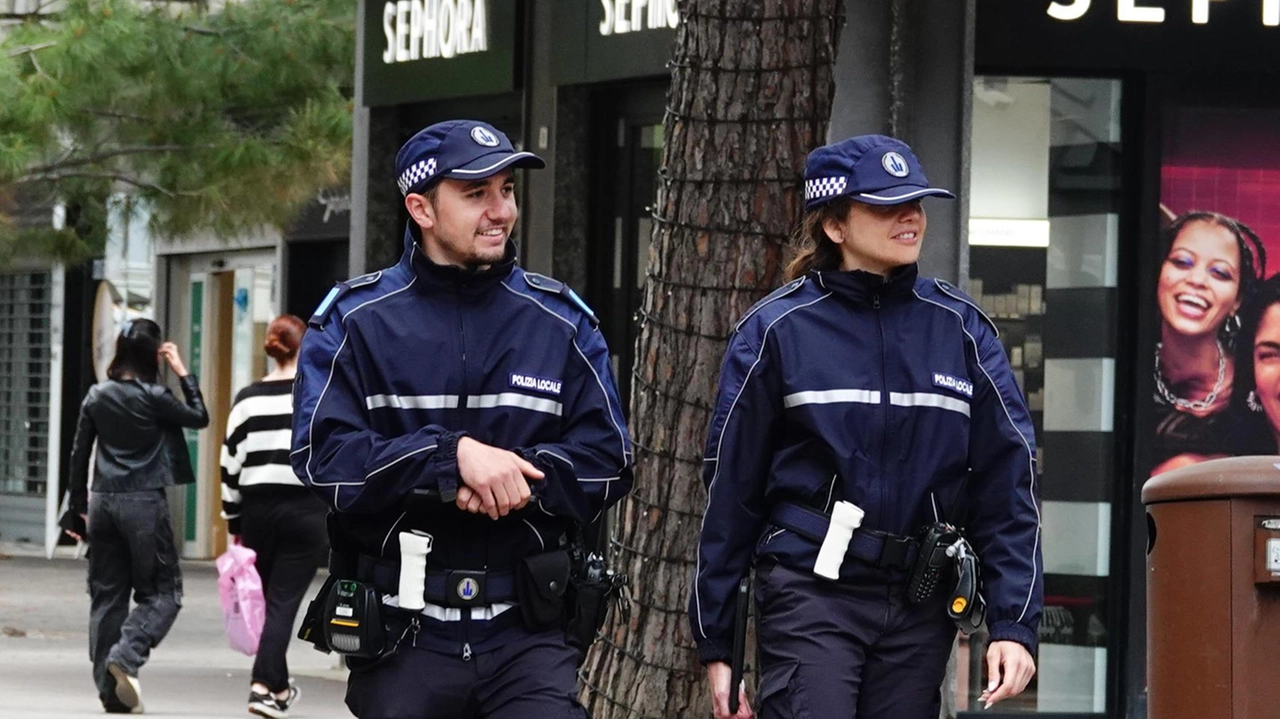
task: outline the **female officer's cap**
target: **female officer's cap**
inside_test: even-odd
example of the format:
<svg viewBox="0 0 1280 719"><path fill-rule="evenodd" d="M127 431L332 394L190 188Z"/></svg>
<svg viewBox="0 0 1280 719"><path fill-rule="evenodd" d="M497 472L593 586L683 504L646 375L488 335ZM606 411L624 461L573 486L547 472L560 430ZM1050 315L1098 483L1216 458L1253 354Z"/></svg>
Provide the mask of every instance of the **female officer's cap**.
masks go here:
<svg viewBox="0 0 1280 719"><path fill-rule="evenodd" d="M947 190L930 186L919 161L906 143L885 135L862 135L815 149L807 157L805 173L805 210L811 210L837 197L846 196L863 203L879 205L894 205L926 196L937 196L952 199L956 196Z"/></svg>
<svg viewBox="0 0 1280 719"><path fill-rule="evenodd" d="M545 168L545 161L531 152L517 151L505 134L486 122L471 120L452 120L431 125L418 132L400 148L395 161L397 183L402 195L424 191L441 178L469 180L484 179L511 167Z"/></svg>

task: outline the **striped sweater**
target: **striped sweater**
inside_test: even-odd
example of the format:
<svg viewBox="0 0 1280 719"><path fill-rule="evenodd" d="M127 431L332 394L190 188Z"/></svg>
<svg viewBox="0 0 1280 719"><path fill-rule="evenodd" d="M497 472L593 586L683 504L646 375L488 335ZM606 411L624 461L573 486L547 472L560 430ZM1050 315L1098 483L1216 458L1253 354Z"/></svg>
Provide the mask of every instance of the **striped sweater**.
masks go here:
<svg viewBox="0 0 1280 719"><path fill-rule="evenodd" d="M240 508L243 501L267 496L306 495L308 491L295 476L289 461L291 437L292 380L264 380L253 383L238 393L229 415L221 457L222 493L222 515L228 522L228 532L239 535Z"/></svg>

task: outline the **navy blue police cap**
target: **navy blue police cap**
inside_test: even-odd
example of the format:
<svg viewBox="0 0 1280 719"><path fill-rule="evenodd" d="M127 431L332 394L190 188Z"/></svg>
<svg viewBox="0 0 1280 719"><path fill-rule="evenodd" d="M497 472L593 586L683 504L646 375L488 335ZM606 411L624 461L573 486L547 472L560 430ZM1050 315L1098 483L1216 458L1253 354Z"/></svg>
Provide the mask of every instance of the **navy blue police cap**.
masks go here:
<svg viewBox="0 0 1280 719"><path fill-rule="evenodd" d="M452 120L431 125L418 132L403 145L397 154L395 163L397 183L402 195L424 191L441 178L468 180L484 179L511 167L545 168L544 160L533 153L515 150L507 136L488 123L472 120Z"/></svg>
<svg viewBox="0 0 1280 719"><path fill-rule="evenodd" d="M807 157L805 173L805 210L811 210L843 195L865 204L890 205L908 202L924 196L937 196L954 199L955 195L947 190L930 186L918 159L906 143L885 135L863 135L814 149Z"/></svg>

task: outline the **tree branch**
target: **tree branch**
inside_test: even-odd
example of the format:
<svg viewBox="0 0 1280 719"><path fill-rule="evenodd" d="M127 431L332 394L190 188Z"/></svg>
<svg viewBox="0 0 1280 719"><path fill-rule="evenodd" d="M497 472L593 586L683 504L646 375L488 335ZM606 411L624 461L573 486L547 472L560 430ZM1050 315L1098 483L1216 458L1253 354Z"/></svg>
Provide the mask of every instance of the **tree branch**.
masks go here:
<svg viewBox="0 0 1280 719"><path fill-rule="evenodd" d="M61 160L50 164L28 168L27 174L18 181L25 181L30 178L67 168L82 167L117 157L133 155L188 150L194 148L184 145L161 145L145 146L133 146L119 147L78 158Z"/></svg>
<svg viewBox="0 0 1280 719"><path fill-rule="evenodd" d="M117 172L103 172L71 171L69 172L50 172L38 176L28 175L18 180L13 184L27 184L39 182L57 182L70 179L101 179L117 181L142 189L151 190L170 198L180 196L194 196L198 193L186 192L177 192L148 181Z"/></svg>
<svg viewBox="0 0 1280 719"><path fill-rule="evenodd" d="M33 58L34 60L34 52L56 46L58 43L54 41L50 41L42 44L21 47L9 52L8 56L12 58L25 54L32 53Z"/></svg>

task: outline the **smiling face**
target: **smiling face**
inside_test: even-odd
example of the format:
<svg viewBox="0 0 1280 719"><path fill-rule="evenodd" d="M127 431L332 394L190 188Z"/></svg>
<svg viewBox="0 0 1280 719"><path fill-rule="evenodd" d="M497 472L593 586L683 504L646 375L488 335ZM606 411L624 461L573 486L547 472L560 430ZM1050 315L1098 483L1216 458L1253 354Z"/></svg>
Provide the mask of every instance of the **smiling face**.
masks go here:
<svg viewBox="0 0 1280 719"><path fill-rule="evenodd" d="M920 200L910 202L884 206L853 202L849 213L842 223L830 219L824 223L824 229L830 239L840 247L842 258L841 270L858 269L885 276L894 268L913 263L918 260L927 225L927 219Z"/></svg>
<svg viewBox="0 0 1280 719"><path fill-rule="evenodd" d="M1280 303L1269 305L1260 319L1255 336L1253 346L1254 378L1257 398L1263 409L1280 447Z"/></svg>
<svg viewBox="0 0 1280 719"><path fill-rule="evenodd" d="M1190 337L1214 336L1230 315L1238 310L1240 303L1240 249L1235 236L1227 229L1212 222L1194 221L1183 227L1175 239L1161 270L1157 291L1159 306L1168 329Z"/></svg>
<svg viewBox="0 0 1280 719"><path fill-rule="evenodd" d="M513 172L508 170L482 180L456 180L447 178L440 181L432 198L414 193L406 197L406 207L422 231L424 252L434 263L475 269L501 261L518 215L514 194Z"/></svg>

